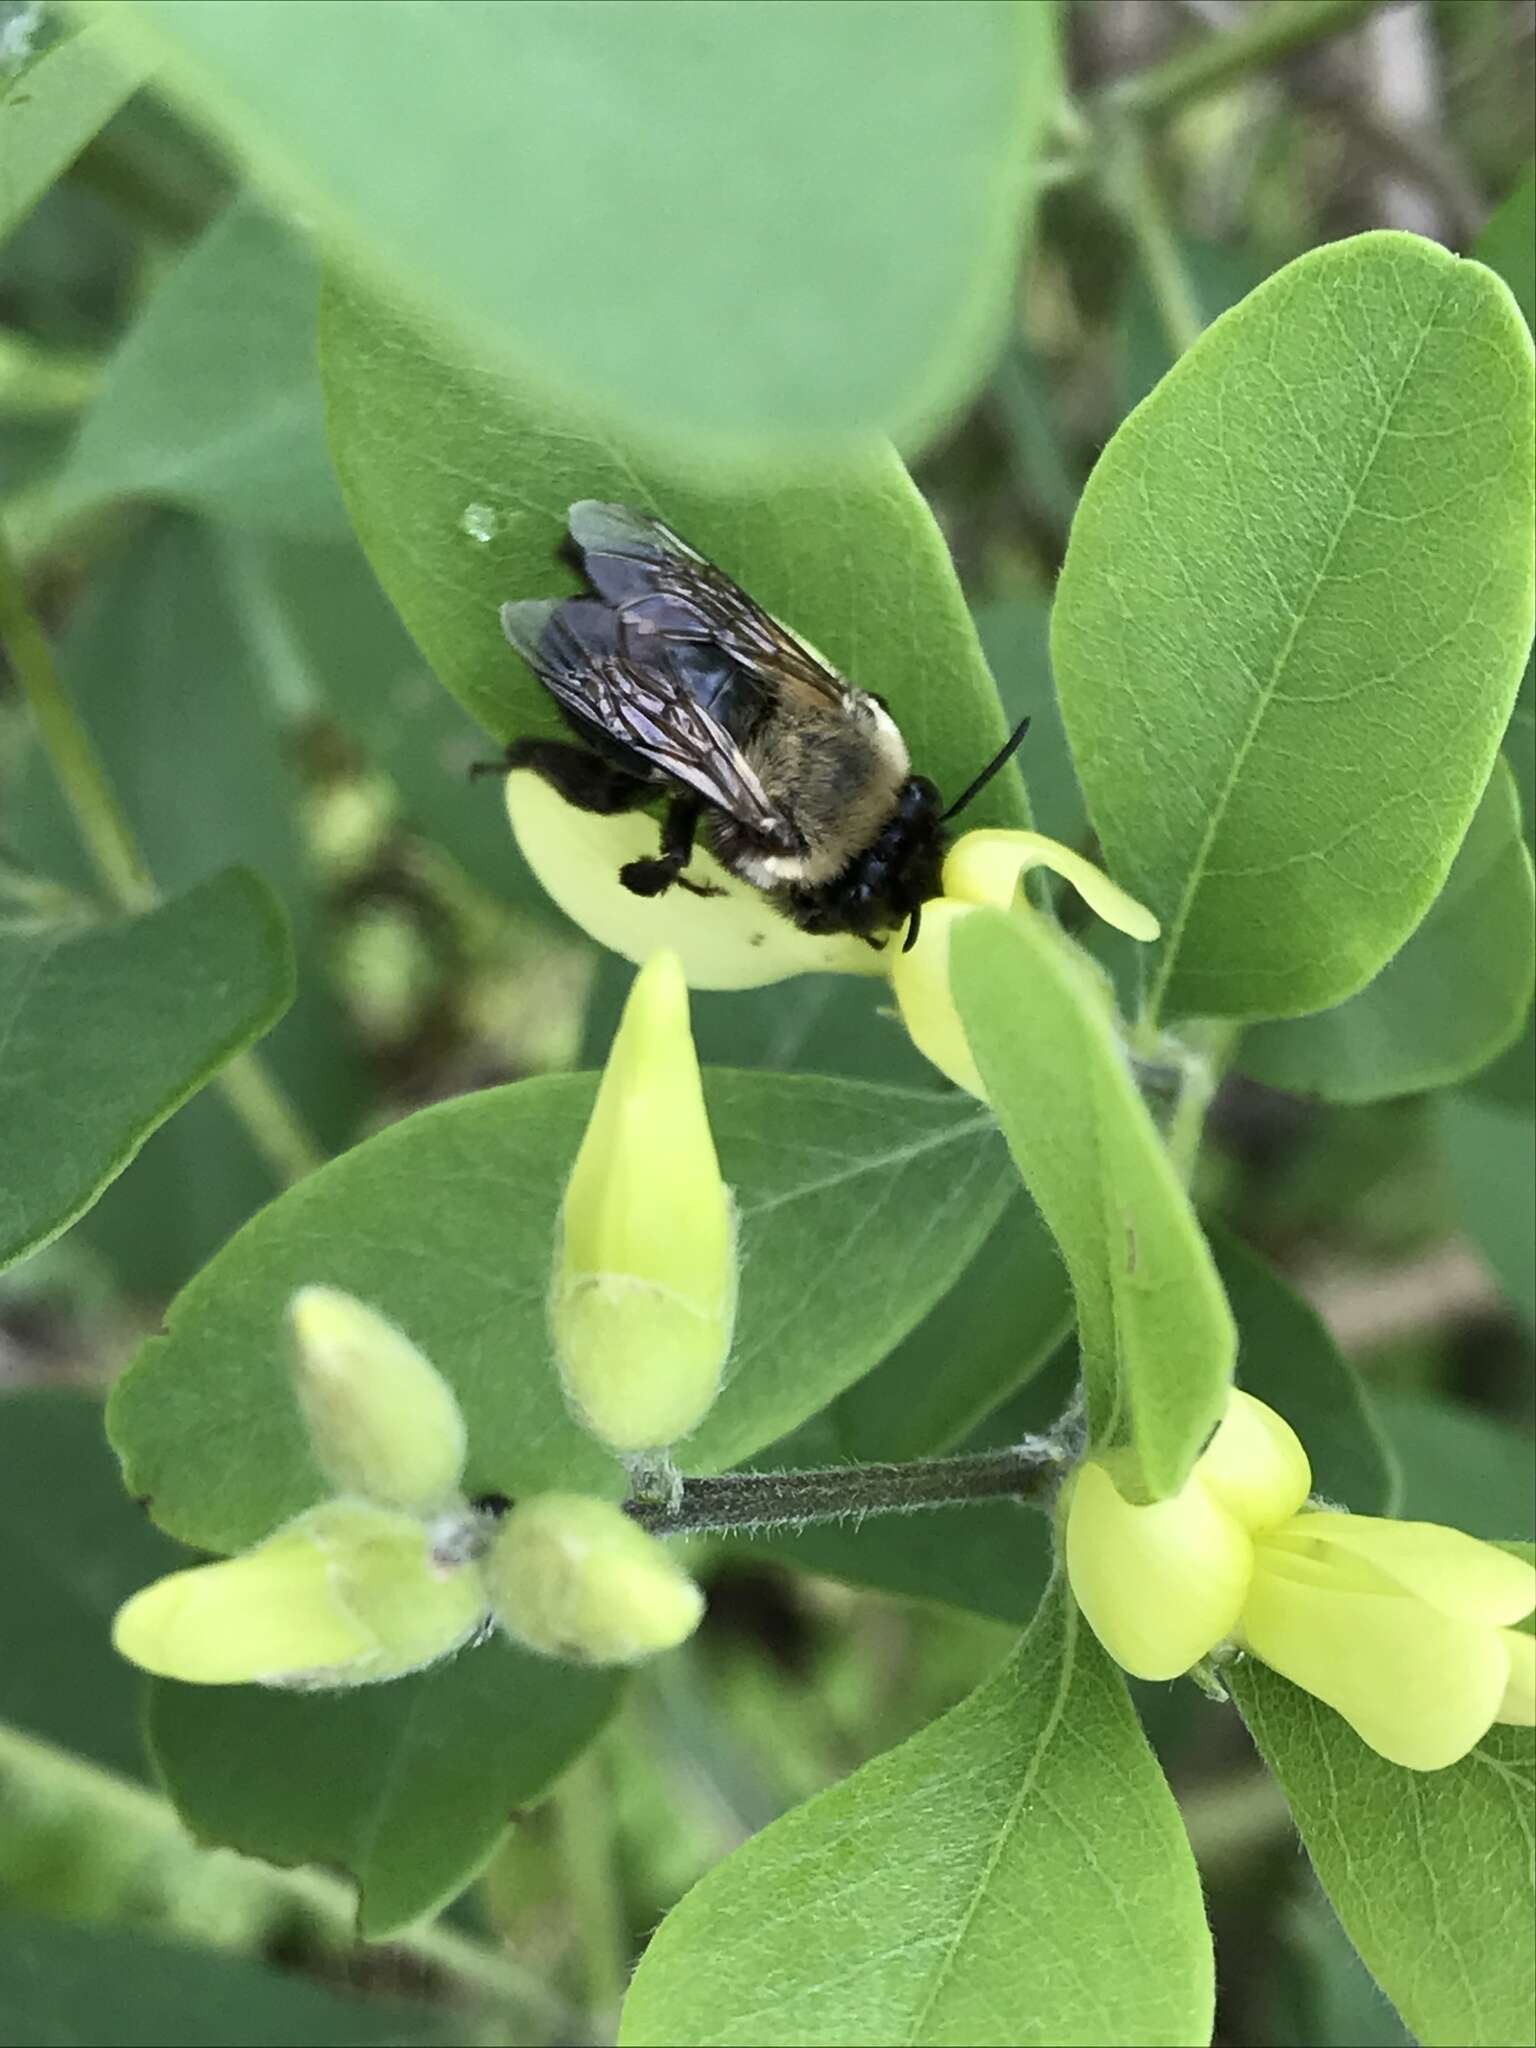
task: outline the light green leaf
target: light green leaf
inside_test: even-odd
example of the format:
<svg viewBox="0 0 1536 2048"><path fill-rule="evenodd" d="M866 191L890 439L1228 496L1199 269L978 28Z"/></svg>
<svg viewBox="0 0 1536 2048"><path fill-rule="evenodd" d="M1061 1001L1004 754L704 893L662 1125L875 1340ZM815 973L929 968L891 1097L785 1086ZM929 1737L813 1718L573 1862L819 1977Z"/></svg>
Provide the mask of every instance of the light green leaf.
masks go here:
<svg viewBox="0 0 1536 2048"><path fill-rule="evenodd" d="M1381 232L1326 246L1291 263L1210 328L1115 436L1089 482L1075 523L1054 614L1052 648L1066 726L1095 825L1117 878L1160 916L1164 929L1150 1009L1249 1018L1292 1016L1343 1001L1380 971L1429 910L1482 793L1529 645L1532 610L1532 342L1505 287L1488 271L1409 235Z"/></svg>
<svg viewBox="0 0 1536 2048"><path fill-rule="evenodd" d="M1499 760L1441 891L1422 923L1376 978L1342 1005L1308 1018L1262 1024L1248 1033L1241 1048L1241 1068L1256 1079L1292 1093L1347 1103L1368 1102L1447 1085L1482 1068L1515 1039L1528 1013L1536 974L1536 895L1513 776L1503 760Z"/></svg>
<svg viewBox="0 0 1536 2048"><path fill-rule="evenodd" d="M115 355L45 504L45 518L58 525L117 498L146 498L197 510L241 526L309 539L345 537L346 520L327 455L315 358L318 285L315 261L292 232L247 202L238 202L213 224L162 282Z"/></svg>
<svg viewBox="0 0 1536 2048"><path fill-rule="evenodd" d="M349 1997L312 1979L280 1972L245 1958L163 1941L123 1929L8 1917L0 1929L0 2045L45 2044L47 2048L162 2048L163 2043L196 2041L203 2048L270 2048L273 2043L303 2041L310 2048L393 2048L448 2039L441 2017L429 2006Z"/></svg>
<svg viewBox="0 0 1536 2048"><path fill-rule="evenodd" d="M1211 1248L1238 1330L1238 1383L1245 1391L1270 1405L1292 1425L1305 1447L1312 1469L1314 1490L1324 1498L1360 1514L1389 1514L1397 1511L1400 1480L1396 1459L1364 1382L1336 1346L1321 1318L1266 1262L1223 1227L1212 1231Z"/></svg>
<svg viewBox="0 0 1536 2048"><path fill-rule="evenodd" d="M379 1940L440 1909L478 1874L503 1834L514 1810L535 1800L598 1732L617 1702L617 1676L532 1656L498 1636L431 1669L394 1683L333 1694L288 1694L255 1687L194 1687L156 1680L151 1689L149 1743L164 1785L193 1836L283 1865L313 1862L345 1870L359 1886L359 1932Z"/></svg>
<svg viewBox="0 0 1536 2048"><path fill-rule="evenodd" d="M51 43L12 69L0 68L0 242L4 242L37 202L144 79L151 64L146 52L116 48L105 25L87 24Z"/></svg>
<svg viewBox="0 0 1536 2048"><path fill-rule="evenodd" d="M1210 1945L1195 1867L1171 1795L1141 1734L1121 1681L1058 1584L1015 1654L989 1683L925 1731L767 1828L702 1881L663 1923L635 1976L620 2025L623 2048L802 2044L808 2048L895 2041L909 2044L1206 2043L1214 1999Z"/></svg>
<svg viewBox="0 0 1536 2048"><path fill-rule="evenodd" d="M1536 1325L1536 1152L1536 1139L1529 1114L1510 1110L1465 1092L1445 1098L1438 1106L1442 1144L1461 1224L1488 1262L1510 1302L1529 1324Z"/></svg>
<svg viewBox="0 0 1536 2048"><path fill-rule="evenodd" d="M1330 1709L1249 1658L1226 1674L1234 1696L1262 1753L1284 1788L1305 1846L1340 1919L1365 1962L1425 2048L1506 2048L1531 2041L1536 1992L1536 1901L1533 1895L1530 1818L1536 1791L1532 1730L1497 1727L1462 1763L1426 1774L1400 1769L1378 1756Z"/></svg>
<svg viewBox="0 0 1536 2048"><path fill-rule="evenodd" d="M457 4L449 15L422 0L363 10L339 0L244 0L240 7L138 0L104 11L128 44L154 51L191 117L225 135L344 252L541 382L547 395L579 393L652 436L708 437L709 453L801 452L861 434L928 430L975 389L1006 322L1033 144L1055 98L1054 9L991 4L859 4L802 8L591 4Z"/></svg>
<svg viewBox="0 0 1536 2048"><path fill-rule="evenodd" d="M376 298L331 279L322 311L322 367L333 452L352 519L375 572L440 680L498 741L524 733L565 731L547 694L507 646L497 615L503 600L568 593L577 581L556 556L572 501L608 497L654 511L862 684L888 698L920 770L957 795L1005 736L1003 715L938 528L895 454L882 447L822 470L816 482L713 489L615 439L579 409L559 408L485 364L469 366L441 339ZM1021 783L1010 767L977 802L968 823L1026 824Z"/></svg>
<svg viewBox="0 0 1536 2048"><path fill-rule="evenodd" d="M557 1205L592 1103L592 1076L527 1081L424 1110L368 1140L279 1198L252 1220L170 1307L164 1337L151 1339L114 1390L108 1421L134 1493L151 1495L160 1524L198 1547L228 1552L253 1541L321 1495L289 1387L280 1316L291 1291L312 1280L344 1287L399 1321L453 1384L469 1421L468 1491L514 1495L549 1485L617 1494L619 1468L568 1416L549 1354L544 1315ZM930 1307L988 1234L1006 1198L1009 1170L989 1121L967 1100L805 1077L709 1072L705 1086L723 1173L737 1195L743 1272L735 1352L722 1399L679 1454L687 1470L712 1471L737 1462L792 1429L884 1356Z"/></svg>
<svg viewBox="0 0 1536 2048"><path fill-rule="evenodd" d="M1484 226L1473 245L1472 254L1503 278L1511 289L1528 327L1536 327L1536 164L1529 164L1513 189Z"/></svg>
<svg viewBox="0 0 1536 2048"><path fill-rule="evenodd" d="M265 1032L293 999L293 961L281 908L260 879L245 869L231 870L142 916L100 925L82 921L0 932L0 1110L7 1160L0 1216L0 1267L48 1242L84 1212L136 1154L148 1135L233 1056Z"/></svg>
<svg viewBox="0 0 1536 2048"><path fill-rule="evenodd" d="M113 1610L141 1586L184 1560L123 1491L119 1471L104 1438L101 1402L83 1391L33 1388L10 1391L0 1403L0 1642L0 1721L31 1732L113 1771L136 1777L145 1771L140 1721L141 1676L111 1650L109 1631Z"/></svg>
<svg viewBox="0 0 1536 2048"><path fill-rule="evenodd" d="M1018 1168L1060 1248L1075 1293L1091 1443L1115 1462L1117 1482L1129 1496L1158 1499L1177 1490L1223 1411L1233 1367L1236 1337L1219 1279L1191 1207L1131 1076L1098 971L1039 914L980 911L957 923L951 945L951 982L965 1031Z"/></svg>

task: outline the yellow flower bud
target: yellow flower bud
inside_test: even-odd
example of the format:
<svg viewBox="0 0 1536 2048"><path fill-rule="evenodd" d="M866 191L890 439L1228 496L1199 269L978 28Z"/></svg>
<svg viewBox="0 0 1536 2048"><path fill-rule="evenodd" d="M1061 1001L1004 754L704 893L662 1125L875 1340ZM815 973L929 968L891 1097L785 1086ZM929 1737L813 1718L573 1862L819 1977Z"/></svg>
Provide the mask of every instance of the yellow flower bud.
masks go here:
<svg viewBox="0 0 1536 2048"><path fill-rule="evenodd" d="M985 1088L969 1049L949 985L949 948L955 924L977 907L1012 908L1024 873L1044 865L1065 877L1099 916L1140 941L1158 937L1158 920L1095 866L1055 840L1031 831L985 830L964 834L947 855L943 871L944 896L924 905L917 944L909 951L896 950L889 960L892 985L906 1027L918 1049L959 1086L985 1101ZM1020 914L1034 914L1021 905Z"/></svg>
<svg viewBox="0 0 1536 2048"><path fill-rule="evenodd" d="M495 1619L515 1640L540 1653L595 1665L629 1664L675 1647L695 1632L705 1606L698 1586L672 1559L665 1547L612 1503L589 1497L551 1493L518 1504L501 1524L483 1568Z"/></svg>
<svg viewBox="0 0 1536 2048"><path fill-rule="evenodd" d="M506 778L506 804L511 827L526 861L554 902L598 943L638 964L664 949L677 953L690 987L744 990L814 971L876 975L884 971L880 954L847 934L811 935L778 914L759 891L724 870L700 847L688 868L689 877L723 892L706 900L676 887L652 898L637 897L619 881L619 869L630 861L657 855L657 819L642 811L600 816L569 805L534 772L516 771Z"/></svg>
<svg viewBox="0 0 1536 2048"><path fill-rule="evenodd" d="M361 1501L335 1500L305 1512L250 1551L230 1560L177 1572L142 1589L117 1612L112 1639L121 1655L154 1674L191 1683L346 1686L394 1678L437 1661L464 1643L483 1622L488 1604L476 1565L435 1557L432 1530L417 1519Z"/></svg>
<svg viewBox="0 0 1536 2048"><path fill-rule="evenodd" d="M657 953L639 973L630 993L565 1195L551 1302L551 1328L562 1384L578 1416L595 1436L623 1454L666 1447L690 1433L713 1405L731 1345L737 1273L733 1204L719 1173L689 1021L687 989L678 957Z"/></svg>
<svg viewBox="0 0 1536 2048"><path fill-rule="evenodd" d="M294 1345L294 1382L316 1460L338 1490L397 1508L431 1512L456 1496L466 1455L465 1425L455 1396L443 1378L402 1331L352 1296L329 1286L300 1288L288 1305Z"/></svg>

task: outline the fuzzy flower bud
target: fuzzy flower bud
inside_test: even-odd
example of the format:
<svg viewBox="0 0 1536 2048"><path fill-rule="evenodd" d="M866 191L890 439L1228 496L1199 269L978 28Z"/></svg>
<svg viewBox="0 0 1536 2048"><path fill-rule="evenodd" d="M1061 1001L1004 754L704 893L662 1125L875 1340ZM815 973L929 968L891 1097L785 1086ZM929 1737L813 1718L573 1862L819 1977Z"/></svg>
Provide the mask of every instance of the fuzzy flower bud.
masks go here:
<svg viewBox="0 0 1536 2048"><path fill-rule="evenodd" d="M694 1632L703 1614L703 1596L695 1582L673 1560L664 1546L610 1502L590 1497L552 1493L522 1501L503 1520L483 1568L495 1619L514 1640L539 1653L594 1665L630 1664L677 1646Z"/></svg>
<svg viewBox="0 0 1536 2048"><path fill-rule="evenodd" d="M274 1686L341 1687L395 1678L438 1661L466 1642L484 1622L487 1603L477 1566L463 1560L461 1545L435 1543L431 1526L364 1501L336 1500L306 1511L251 1550L233 1559L177 1572L139 1591L117 1612L113 1642L122 1656L154 1674L197 1684L259 1683Z"/></svg>
<svg viewBox="0 0 1536 2048"><path fill-rule="evenodd" d="M1158 920L1099 869L1059 842L1033 831L981 830L963 835L948 854L943 867L943 896L924 905L918 941L910 952L898 951L890 962L891 982L907 1031L921 1052L959 1086L985 1101L985 1087L970 1051L950 987L948 950L956 923L979 907L1013 908L1024 873L1036 866L1046 866L1066 879L1101 918L1141 942L1158 937ZM1019 914L1035 914L1021 904Z"/></svg>
<svg viewBox="0 0 1536 2048"><path fill-rule="evenodd" d="M575 1411L592 1434L622 1454L665 1448L693 1431L714 1402L732 1340L737 1268L732 1200L720 1177L689 1021L687 987L676 955L661 952L642 967L631 990L565 1195L551 1300L551 1328L562 1384Z"/></svg>
<svg viewBox="0 0 1536 2048"><path fill-rule="evenodd" d="M401 1330L347 1293L330 1287L308 1286L293 1295L288 1312L294 1344L294 1384L316 1461L337 1490L396 1508L429 1513L456 1497L466 1454L465 1426L456 1398L444 1379Z"/></svg>
<svg viewBox="0 0 1536 2048"><path fill-rule="evenodd" d="M1145 1679L1172 1678L1224 1642L1243 1648L1331 1706L1380 1754L1405 1767L1429 1771L1457 1762L1500 1720L1529 1725L1536 1714L1536 1640L1513 1627L1536 1607L1536 1571L1522 1559L1451 1529L1306 1508L1312 1477L1304 1451L1288 1425L1261 1402L1235 1391L1225 1419L1177 1496L1144 1507L1124 1502L1104 1466L1090 1459L1075 1476L1066 1503L1065 1558L1074 1596L1102 1645L1124 1668Z"/></svg>

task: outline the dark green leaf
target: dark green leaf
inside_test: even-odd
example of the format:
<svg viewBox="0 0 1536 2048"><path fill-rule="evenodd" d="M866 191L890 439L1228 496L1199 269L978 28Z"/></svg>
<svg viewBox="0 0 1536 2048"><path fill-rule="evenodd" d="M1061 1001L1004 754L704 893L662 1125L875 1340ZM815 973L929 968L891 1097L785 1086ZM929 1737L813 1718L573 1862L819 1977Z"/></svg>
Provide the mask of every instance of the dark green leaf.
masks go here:
<svg viewBox="0 0 1536 2048"><path fill-rule="evenodd" d="M104 25L89 24L66 34L14 68L0 70L0 242L4 242L40 198L137 87L150 67L146 54L114 48Z"/></svg>
<svg viewBox="0 0 1536 2048"><path fill-rule="evenodd" d="M1054 9L1044 6L866 4L817 9L812 62L800 9L550 4L436 6L399 0L383 11L318 0L300 8L258 0L228 11L139 0L105 11L126 42L164 56L166 80L194 118L232 139L280 189L310 210L336 245L552 388L589 394L609 417L747 452L930 427L974 390L1005 325L1033 143L1055 100Z"/></svg>
<svg viewBox="0 0 1536 2048"><path fill-rule="evenodd" d="M0 1267L45 1244L83 1213L137 1153L147 1137L227 1061L266 1031L293 999L293 961L281 908L258 877L238 867L141 916L101 925L79 922L0 932L0 1099L8 1159L5 1200L0 1216Z"/></svg>
<svg viewBox="0 0 1536 2048"><path fill-rule="evenodd" d="M330 281L322 313L322 367L333 450L352 519L373 568L440 680L499 742L521 733L563 731L549 697L507 646L497 614L503 600L563 594L577 586L556 555L571 502L586 497L617 499L653 510L861 683L888 698L921 770L956 795L1005 736L1003 716L942 539L895 454L883 447L823 468L815 483L711 487L619 441L576 406L557 407L485 364L469 365L440 337L357 288ZM992 784L967 822L1026 823L1020 783L1011 769Z"/></svg>
<svg viewBox="0 0 1536 2048"><path fill-rule="evenodd" d="M1070 845L1080 847L1088 833L1087 809L1070 756L1050 668L1049 643L1050 606L1042 599L1016 598L985 605L975 613L976 629L999 690L1010 724L1028 714L1032 723L1020 760L1037 829Z"/></svg>
<svg viewBox="0 0 1536 2048"><path fill-rule="evenodd" d="M109 1626L115 1608L142 1585L181 1561L180 1554L126 1495L105 1438L101 1402L80 1392L21 1390L8 1395L0 1406L0 1635L6 1647L0 1666L0 1718L124 1775L140 1775L145 1767L140 1729L141 1679L110 1647Z"/></svg>
<svg viewBox="0 0 1536 2048"><path fill-rule="evenodd" d="M310 2048L390 2048L448 2038L442 2022L430 2009L394 2001L362 2001L303 1978L283 1975L245 1958L154 1940L134 1931L9 1918L0 1925L0 2048L163 2048L166 2043L197 2042L200 2048L271 2048L274 2043L303 2042Z"/></svg>
<svg viewBox="0 0 1536 2048"><path fill-rule="evenodd" d="M379 1940L440 1909L482 1869L517 1809L536 1798L597 1733L617 1701L617 1676L532 1656L498 1636L432 1669L397 1682L336 1694L287 1694L250 1687L202 1688L156 1680L151 1689L149 1736L155 1762L183 1820L200 1841L232 1847L282 1865L316 1862L347 1871L359 1886L359 1931Z"/></svg>
<svg viewBox="0 0 1536 2048"><path fill-rule="evenodd" d="M219 219L166 277L116 354L47 501L47 517L60 523L117 498L146 498L200 511L237 525L310 539L344 537L347 524L327 455L314 353L318 286L315 262L289 229L241 201Z"/></svg>
<svg viewBox="0 0 1536 2048"><path fill-rule="evenodd" d="M1480 1069L1514 1040L1529 1012L1536 973L1536 896L1513 777L1503 760L1498 762L1440 893L1422 923L1379 975L1342 1005L1307 1018L1261 1024L1244 1037L1240 1064L1254 1078L1292 1093L1355 1104L1445 1086Z"/></svg>
<svg viewBox="0 0 1536 2048"><path fill-rule="evenodd" d="M1231 1689L1265 1759L1282 1783L1305 1846L1346 1931L1414 2034L1428 2048L1503 2048L1529 2041L1536 2002L1536 1909L1530 1857L1530 1817L1535 1796L1532 1730L1498 1727L1461 1763L1433 1772L1404 1771L1380 1758L1330 1709L1249 1658L1229 1673Z"/></svg>
<svg viewBox="0 0 1536 2048"><path fill-rule="evenodd" d="M1326 246L1288 265L1209 329L1113 439L1083 494L1053 617L1053 654L1066 724L1094 823L1117 878L1161 917L1164 934L1150 1008L1248 1018L1297 1015L1342 1001L1375 976L1419 924L1441 885L1485 785L1530 640L1532 599L1531 340L1506 289L1490 272L1409 235L1380 233Z"/></svg>
<svg viewBox="0 0 1536 2048"><path fill-rule="evenodd" d="M1491 216L1476 240L1471 253L1503 278L1510 288L1528 326L1536 329L1536 163L1528 165L1510 194Z"/></svg>
<svg viewBox="0 0 1536 2048"><path fill-rule="evenodd" d="M616 1493L619 1469L568 1416L550 1360L544 1313L557 1204L593 1099L591 1076L531 1081L437 1106L369 1139L265 1208L171 1305L166 1336L150 1340L112 1395L110 1426L134 1491L153 1495L156 1520L186 1541L223 1552L244 1546L314 1500L321 1492L288 1384L280 1321L289 1293L311 1280L347 1288L402 1323L454 1385L469 1421L468 1491L516 1494L549 1484ZM717 1471L779 1438L881 1359L929 1308L987 1235L1006 1197L1008 1168L989 1122L970 1101L805 1077L710 1072L705 1085L723 1173L737 1193L742 1249L742 1289L731 1378L718 1404L680 1454L688 1470Z"/></svg>
<svg viewBox="0 0 1536 2048"><path fill-rule="evenodd" d="M1532 1172L1536 1141L1529 1116L1463 1093L1445 1098L1439 1106L1441 1136L1460 1222L1491 1267L1510 1302L1530 1324L1536 1324L1536 1172Z"/></svg>
<svg viewBox="0 0 1536 2048"><path fill-rule="evenodd" d="M1376 1396L1377 1412L1403 1476L1403 1498L1398 1512L1411 1519L1438 1521L1491 1541L1536 1535L1536 1504L1532 1484L1533 1449L1529 1429L1430 1394L1384 1389Z"/></svg>
<svg viewBox="0 0 1536 2048"><path fill-rule="evenodd" d="M1123 1490L1156 1499L1176 1491L1222 1413L1232 1370L1236 1338L1219 1280L1191 1207L1131 1075L1098 974L1039 913L980 911L957 923L951 945L951 981L966 1034L1021 1175L1052 1231L1070 1276L1076 1303L1090 1433L1096 1448L1117 1457Z"/></svg>
<svg viewBox="0 0 1536 2048"><path fill-rule="evenodd" d="M896 2041L912 2044L1203 2043L1209 2039L1213 1998L1210 1944L1194 1865L1171 1795L1141 1734L1121 1681L1058 1586L1012 1659L977 1693L917 1736L767 1828L702 1881L667 1918L643 1959L627 1999L619 2038L626 2048L801 2044L808 2048Z"/></svg>

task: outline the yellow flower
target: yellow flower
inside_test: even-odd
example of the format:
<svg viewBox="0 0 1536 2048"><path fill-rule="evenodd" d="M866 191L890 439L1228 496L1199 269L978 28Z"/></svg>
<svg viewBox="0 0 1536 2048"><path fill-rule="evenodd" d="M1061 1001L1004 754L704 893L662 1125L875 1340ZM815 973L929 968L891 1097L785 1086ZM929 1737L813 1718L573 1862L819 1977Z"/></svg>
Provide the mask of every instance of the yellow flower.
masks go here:
<svg viewBox="0 0 1536 2048"><path fill-rule="evenodd" d="M672 1559L662 1543L641 1528L614 1504L591 1497L552 1493L521 1502L503 1520L484 1566L495 1619L514 1639L539 1653L597 1665L632 1663L677 1646L694 1632L703 1614L703 1596L695 1582Z"/></svg>
<svg viewBox="0 0 1536 2048"><path fill-rule="evenodd" d="M1226 1641L1246 1650L1334 1708L1378 1753L1407 1768L1435 1770L1460 1760L1498 1720L1530 1724L1536 1715L1536 1640L1512 1627L1536 1608L1536 1572L1520 1558L1451 1529L1306 1508L1311 1472L1300 1442L1279 1416L1252 1397L1234 1391L1226 1418L1178 1495L1142 1508L1123 1501L1102 1465L1088 1460L1075 1476L1066 1507L1065 1558L1074 1595L1102 1645L1124 1668L1145 1679L1172 1678Z"/></svg>
<svg viewBox="0 0 1536 2048"><path fill-rule="evenodd" d="M1019 895L1021 879L1032 867L1045 866L1067 879L1098 916L1141 942L1159 936L1158 920L1095 866L1055 840L1031 831L981 830L962 835L944 860L942 898L924 905L918 941L910 952L893 951L890 962L891 980L904 1023L917 1048L959 1086L985 1101L985 1088L970 1051L950 987L949 964L950 943L956 923L979 907L1018 908L1017 915L1034 915Z"/></svg>
<svg viewBox="0 0 1536 2048"><path fill-rule="evenodd" d="M354 1297L331 1287L309 1286L293 1295L288 1312L294 1343L294 1382L316 1460L338 1490L396 1508L428 1513L456 1497L466 1454L465 1426L456 1398L442 1377L404 1333Z"/></svg>
<svg viewBox="0 0 1536 2048"><path fill-rule="evenodd" d="M623 1454L664 1448L692 1432L714 1402L731 1345L737 1273L733 1204L720 1176L689 1022L687 986L677 955L664 951L651 957L632 987L566 1192L551 1297L551 1329L563 1386L578 1416L595 1436Z"/></svg>
<svg viewBox="0 0 1536 2048"><path fill-rule="evenodd" d="M307 1511L251 1550L233 1559L173 1573L138 1592L117 1612L112 1639L120 1654L154 1674L193 1683L340 1687L391 1679L433 1663L465 1643L486 1619L487 1599L477 1565L435 1549L433 1529L417 1519L362 1501L336 1500Z"/></svg>

